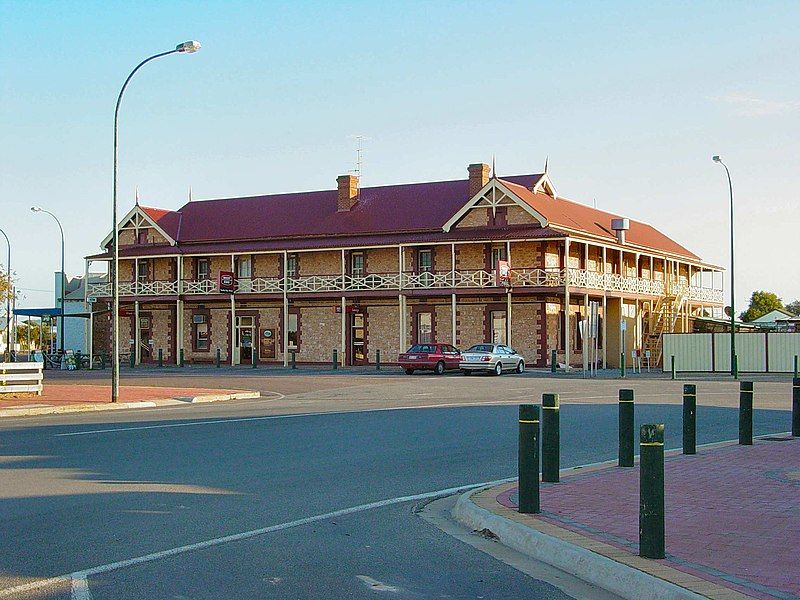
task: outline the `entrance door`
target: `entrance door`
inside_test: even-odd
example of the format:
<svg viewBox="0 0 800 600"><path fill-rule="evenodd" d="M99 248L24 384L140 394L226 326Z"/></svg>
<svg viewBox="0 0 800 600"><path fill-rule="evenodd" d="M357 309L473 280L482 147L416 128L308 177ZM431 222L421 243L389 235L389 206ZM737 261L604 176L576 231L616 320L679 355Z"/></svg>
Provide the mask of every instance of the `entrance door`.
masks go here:
<svg viewBox="0 0 800 600"><path fill-rule="evenodd" d="M143 316L139 315L139 332L140 354L140 362L151 362L153 358L153 350L151 345L152 337L152 329L150 316Z"/></svg>
<svg viewBox="0 0 800 600"><path fill-rule="evenodd" d="M254 350L254 339L255 335L254 328L254 317L250 316L240 316L236 318L236 344L237 348L238 364L251 364Z"/></svg>
<svg viewBox="0 0 800 600"><path fill-rule="evenodd" d="M351 364L356 365L360 365L367 364L365 326L365 317L363 313L353 313L351 320Z"/></svg>

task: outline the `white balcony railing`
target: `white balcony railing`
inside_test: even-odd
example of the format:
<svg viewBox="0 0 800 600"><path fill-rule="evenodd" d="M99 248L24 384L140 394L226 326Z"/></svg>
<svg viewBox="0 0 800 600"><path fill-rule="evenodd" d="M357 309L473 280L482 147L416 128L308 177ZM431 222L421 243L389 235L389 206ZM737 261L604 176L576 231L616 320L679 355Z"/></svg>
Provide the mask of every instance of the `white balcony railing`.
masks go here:
<svg viewBox="0 0 800 600"><path fill-rule="evenodd" d="M242 278L237 281L236 294L282 294L285 288L288 293L314 293L360 291L439 289L474 289L493 288L497 286L495 271L482 270L457 270L453 271L413 273L381 273L362 275L315 275L286 278L276 277ZM529 288L533 287L552 288L564 287L568 283L570 287L657 296L663 296L668 289L665 281L575 269L545 268L512 269L510 283L512 288ZM207 295L220 293L216 279L203 280L120 282L119 293L123 296ZM684 294L689 300L713 303L723 303L723 290L690 286L681 281L669 284L669 292ZM87 296L110 297L112 285L108 282L89 283Z"/></svg>

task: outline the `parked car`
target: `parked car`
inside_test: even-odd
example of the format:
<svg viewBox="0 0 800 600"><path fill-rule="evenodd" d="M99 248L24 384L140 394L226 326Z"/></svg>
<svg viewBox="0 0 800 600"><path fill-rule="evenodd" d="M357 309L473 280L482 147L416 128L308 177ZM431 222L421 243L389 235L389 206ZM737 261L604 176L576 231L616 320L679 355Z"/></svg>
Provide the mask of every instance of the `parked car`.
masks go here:
<svg viewBox="0 0 800 600"><path fill-rule="evenodd" d="M460 351L452 345L435 343L428 344L415 344L404 353L399 354L398 362L409 376L416 370L433 370L437 375L442 373L446 370L456 370L460 368L461 356Z"/></svg>
<svg viewBox="0 0 800 600"><path fill-rule="evenodd" d="M485 371L499 376L503 371L515 371L522 374L525 367L524 357L508 346L497 344L484 343L474 345L462 353L462 357L459 367L464 375L468 375L475 371Z"/></svg>

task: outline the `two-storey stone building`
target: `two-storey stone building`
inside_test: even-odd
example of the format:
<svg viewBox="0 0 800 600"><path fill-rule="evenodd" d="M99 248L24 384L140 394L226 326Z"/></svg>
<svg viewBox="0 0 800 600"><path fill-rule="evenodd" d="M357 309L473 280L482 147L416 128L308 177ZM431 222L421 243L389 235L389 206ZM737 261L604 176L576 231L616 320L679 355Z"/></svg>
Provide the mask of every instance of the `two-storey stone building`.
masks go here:
<svg viewBox="0 0 800 600"><path fill-rule="evenodd" d="M651 226L558 197L547 173L495 178L486 164L473 164L464 180L359 188L356 176L340 176L335 190L189 202L177 211L135 206L120 223L120 352L133 353L137 362L154 362L160 349L165 361L178 362L181 348L188 363L214 362L218 350L224 363L249 365L254 352L259 362L287 364L292 351L299 363L330 363L335 348L343 365L369 364L380 349L384 362L391 362L412 343L437 340L463 348L482 341L508 343L525 356L529 366L545 366L553 349L560 363L582 364L584 345L580 326L594 301L599 306L598 357L601 365L618 366L621 348L650 350L654 365L659 361L662 332L687 330L690 316L722 307L720 268L703 263L700 258ZM94 353L109 351L109 282L90 285L87 294L95 298ZM110 261L111 234L101 243L106 252L87 258L87 273L92 261ZM498 278L498 265L511 265L507 278Z"/></svg>

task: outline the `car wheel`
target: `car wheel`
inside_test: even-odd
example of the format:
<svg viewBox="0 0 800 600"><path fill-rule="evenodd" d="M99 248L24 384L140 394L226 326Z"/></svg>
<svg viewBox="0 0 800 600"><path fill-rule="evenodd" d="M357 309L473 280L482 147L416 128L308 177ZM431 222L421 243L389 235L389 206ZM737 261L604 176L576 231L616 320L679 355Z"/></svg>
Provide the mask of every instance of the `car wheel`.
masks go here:
<svg viewBox="0 0 800 600"><path fill-rule="evenodd" d="M461 372L464 376L468 376L471 375L471 371L467 369L462 369Z"/></svg>
<svg viewBox="0 0 800 600"><path fill-rule="evenodd" d="M498 376L502 374L502 365L500 361L498 361L494 368L493 373L494 375Z"/></svg>
<svg viewBox="0 0 800 600"><path fill-rule="evenodd" d="M441 361L437 362L437 363L434 368L434 372L436 375L440 375L444 373L445 369L445 363Z"/></svg>
<svg viewBox="0 0 800 600"><path fill-rule="evenodd" d="M405 372L407 375L411 375L414 373L414 369L408 368L407 369L406 367Z"/></svg>
<svg viewBox="0 0 800 600"><path fill-rule="evenodd" d="M524 372L524 363L523 361L519 361L516 368L516 373L520 374Z"/></svg>

